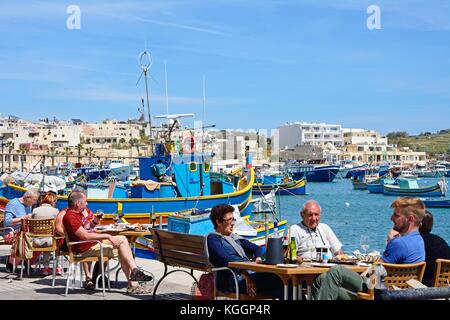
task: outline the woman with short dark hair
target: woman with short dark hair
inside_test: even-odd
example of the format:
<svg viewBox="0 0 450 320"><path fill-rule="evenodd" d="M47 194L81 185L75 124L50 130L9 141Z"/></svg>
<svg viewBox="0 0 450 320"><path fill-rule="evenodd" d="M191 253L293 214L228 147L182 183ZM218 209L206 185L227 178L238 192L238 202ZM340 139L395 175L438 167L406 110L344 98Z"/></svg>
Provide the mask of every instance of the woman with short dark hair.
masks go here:
<svg viewBox="0 0 450 320"><path fill-rule="evenodd" d="M443 259L450 259L450 247L444 239L437 235L431 233L433 226L433 216L431 212L427 211L426 210L426 214L421 223L421 226L419 227L419 231L424 241L425 247L426 263L426 267L422 283L428 286L433 286L433 279L436 265L435 261L440 258Z"/></svg>
<svg viewBox="0 0 450 320"><path fill-rule="evenodd" d="M210 218L214 226L215 232L208 235L207 239L210 262L216 267L227 267L229 262L244 261L250 261L247 255L251 255L254 260L258 263L262 261L263 250L255 244L232 232L236 220L233 215L234 209L231 205L221 204L214 207L211 212ZM284 297L283 284L280 278L274 274L268 273L256 273L251 271L239 269L233 269L238 277L239 292L243 293L247 292L250 296L261 295L266 295L281 299ZM234 278L229 270L218 271L217 281L216 285L219 290L225 292L235 292L235 287Z"/></svg>

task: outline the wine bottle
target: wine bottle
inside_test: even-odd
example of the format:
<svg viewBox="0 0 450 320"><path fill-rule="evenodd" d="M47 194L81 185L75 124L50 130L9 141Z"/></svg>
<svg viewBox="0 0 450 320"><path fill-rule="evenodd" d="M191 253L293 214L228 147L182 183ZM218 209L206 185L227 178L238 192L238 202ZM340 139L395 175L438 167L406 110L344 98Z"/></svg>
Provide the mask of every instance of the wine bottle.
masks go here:
<svg viewBox="0 0 450 320"><path fill-rule="evenodd" d="M289 245L289 253L290 263L296 263L297 259L297 249L295 239L295 237L291 237Z"/></svg>

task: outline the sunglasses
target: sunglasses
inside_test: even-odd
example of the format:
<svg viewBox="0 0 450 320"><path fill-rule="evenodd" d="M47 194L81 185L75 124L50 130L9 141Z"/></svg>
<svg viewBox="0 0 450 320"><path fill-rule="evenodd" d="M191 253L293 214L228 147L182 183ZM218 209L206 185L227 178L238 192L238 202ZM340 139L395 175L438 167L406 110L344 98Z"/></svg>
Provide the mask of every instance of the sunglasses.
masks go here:
<svg viewBox="0 0 450 320"><path fill-rule="evenodd" d="M230 223L231 221L235 222L237 220L233 217L226 219L221 219L222 222Z"/></svg>

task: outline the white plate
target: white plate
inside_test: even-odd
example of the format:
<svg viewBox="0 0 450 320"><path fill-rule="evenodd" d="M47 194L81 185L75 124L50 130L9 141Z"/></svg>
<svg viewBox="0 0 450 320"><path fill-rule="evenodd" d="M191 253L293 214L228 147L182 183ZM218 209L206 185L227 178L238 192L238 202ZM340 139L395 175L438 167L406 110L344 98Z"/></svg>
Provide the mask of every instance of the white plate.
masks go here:
<svg viewBox="0 0 450 320"><path fill-rule="evenodd" d="M296 268L300 265L294 264L278 264L275 266L279 267L284 268Z"/></svg>
<svg viewBox="0 0 450 320"><path fill-rule="evenodd" d="M311 263L312 266L319 267L332 267L338 265L334 263L326 263L328 264L320 263Z"/></svg>

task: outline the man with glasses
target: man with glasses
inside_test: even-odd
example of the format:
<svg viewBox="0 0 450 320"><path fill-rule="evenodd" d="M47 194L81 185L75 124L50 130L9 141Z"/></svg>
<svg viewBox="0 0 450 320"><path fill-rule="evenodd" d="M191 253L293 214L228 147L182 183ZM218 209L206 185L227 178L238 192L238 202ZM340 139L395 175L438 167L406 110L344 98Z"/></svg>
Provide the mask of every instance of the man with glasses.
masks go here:
<svg viewBox="0 0 450 320"><path fill-rule="evenodd" d="M210 218L214 226L215 232L208 235L207 239L210 262L216 267L227 267L229 262L246 261L250 261L247 255L251 255L257 263L262 261L261 257L263 253L262 249L256 245L234 233L233 229L236 221L233 215L234 209L231 205L222 204L214 207L211 212ZM280 278L274 274L270 273L256 273L251 271L239 269L233 269L237 275L238 280L239 292L247 292L250 296L261 295L266 295L281 299L283 298L283 284ZM234 278L230 271L225 270L218 272L216 285L219 290L223 292L235 292L235 285Z"/></svg>

